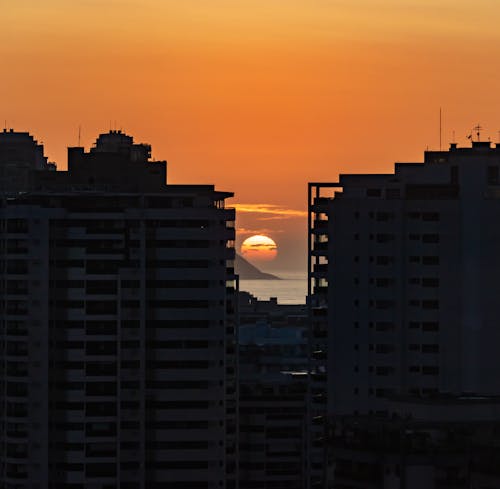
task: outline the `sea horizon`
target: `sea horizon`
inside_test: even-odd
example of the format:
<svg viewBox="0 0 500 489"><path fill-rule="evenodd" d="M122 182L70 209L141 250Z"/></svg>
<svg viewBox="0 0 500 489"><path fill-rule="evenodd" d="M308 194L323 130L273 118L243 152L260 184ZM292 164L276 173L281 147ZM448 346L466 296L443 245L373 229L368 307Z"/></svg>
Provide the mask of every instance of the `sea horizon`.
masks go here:
<svg viewBox="0 0 500 489"><path fill-rule="evenodd" d="M276 297L279 304L305 304L307 292L307 271L286 271L272 270L265 273L271 273L280 278L269 280L258 279L250 280L240 280L239 291L245 291L250 293L260 300L268 300L272 297Z"/></svg>

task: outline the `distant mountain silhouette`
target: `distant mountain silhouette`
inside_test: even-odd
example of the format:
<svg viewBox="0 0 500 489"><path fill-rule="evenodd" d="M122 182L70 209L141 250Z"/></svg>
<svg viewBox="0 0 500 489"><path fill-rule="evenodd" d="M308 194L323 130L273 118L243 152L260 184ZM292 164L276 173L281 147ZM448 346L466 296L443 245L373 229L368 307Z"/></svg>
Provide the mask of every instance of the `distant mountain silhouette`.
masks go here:
<svg viewBox="0 0 500 489"><path fill-rule="evenodd" d="M235 273L239 275L240 279L247 280L280 280L280 278L274 275L262 272L256 267L251 264L241 256L238 254L236 254L235 263Z"/></svg>

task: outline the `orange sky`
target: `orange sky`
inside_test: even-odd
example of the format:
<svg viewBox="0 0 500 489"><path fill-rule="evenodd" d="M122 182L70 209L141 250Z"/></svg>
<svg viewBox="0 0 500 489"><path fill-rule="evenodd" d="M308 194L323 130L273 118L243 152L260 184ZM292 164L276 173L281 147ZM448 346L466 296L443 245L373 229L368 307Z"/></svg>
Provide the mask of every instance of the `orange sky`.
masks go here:
<svg viewBox="0 0 500 489"><path fill-rule="evenodd" d="M218 188L236 192L236 204L262 204L299 213L240 212L237 226L251 232L268 234L278 243L279 258L267 268L305 267L305 211L307 180L335 180L339 172L389 171L395 161L421 161L424 148L435 148L439 145L438 118L440 105L444 115L443 141L448 142L454 130L459 144L465 144L471 126L479 121L485 128L484 135L496 140L500 129L498 85L500 78L500 2L493 0L166 0L0 0L0 119L18 130L28 130L44 143L49 158L65 169L67 146L77 144L78 125L82 125L82 143L88 147L99 133L115 126L135 136L137 141L152 143L154 156L169 161L169 180L174 183L215 183Z"/></svg>

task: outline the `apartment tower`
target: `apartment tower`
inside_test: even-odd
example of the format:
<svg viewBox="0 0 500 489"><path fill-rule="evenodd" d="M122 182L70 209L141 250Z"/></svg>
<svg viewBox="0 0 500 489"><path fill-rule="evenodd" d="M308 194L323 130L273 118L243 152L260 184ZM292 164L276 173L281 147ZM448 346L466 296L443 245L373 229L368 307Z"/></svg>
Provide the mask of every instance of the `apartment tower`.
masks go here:
<svg viewBox="0 0 500 489"><path fill-rule="evenodd" d="M38 150L32 152L36 160L25 157L26 178L13 189L4 184L0 213L0 253L2 301L0 371L0 485L6 489L51 488L79 489L228 488L237 486L237 417L235 335L234 210L225 208L225 200L233 194L216 190L210 185L166 185L166 162L151 162L151 148L116 130L100 136L92 149L69 148L68 172L46 170ZM26 144L28 135L10 132L0 136L0 167L16 167L16 152L23 152L16 140ZM2 141L9 141L9 151L2 152ZM40 148L32 139L28 146Z"/></svg>
<svg viewBox="0 0 500 489"><path fill-rule="evenodd" d="M500 219L500 145L477 140L469 148L451 144L448 151L426 151L423 163L397 163L392 174L342 174L337 182L309 183L309 269L311 450L325 438L327 421L339 416L382 415L389 413L389 403L398 398L430 399L444 395L453 398L500 395L498 358L500 305L500 230L496 224ZM317 483L327 478L318 465ZM326 403L314 402L326 396Z"/></svg>

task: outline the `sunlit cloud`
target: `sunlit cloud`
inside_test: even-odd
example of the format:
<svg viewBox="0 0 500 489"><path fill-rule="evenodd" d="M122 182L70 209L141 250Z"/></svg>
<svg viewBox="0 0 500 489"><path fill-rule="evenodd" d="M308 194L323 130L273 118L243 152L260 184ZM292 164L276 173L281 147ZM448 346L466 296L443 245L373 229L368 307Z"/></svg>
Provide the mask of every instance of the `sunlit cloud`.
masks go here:
<svg viewBox="0 0 500 489"><path fill-rule="evenodd" d="M277 249L277 246L266 243L254 243L252 244L245 245L249 248L252 249L260 249L273 250Z"/></svg>
<svg viewBox="0 0 500 489"><path fill-rule="evenodd" d="M281 233L285 232L283 230L267 228L253 228L255 229L241 227L236 229L238 235L265 235Z"/></svg>
<svg viewBox="0 0 500 489"><path fill-rule="evenodd" d="M264 216L258 218L261 220L286 219L300 217L306 217L308 212L300 210L285 208L278 205L270 204L235 204L234 206L237 212L244 213L260 214Z"/></svg>

